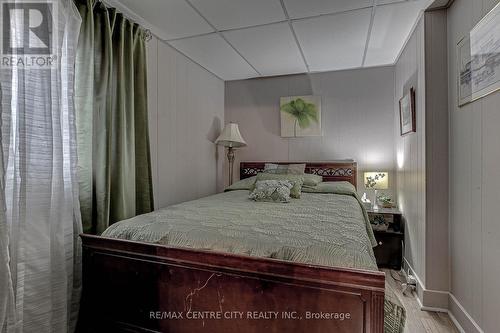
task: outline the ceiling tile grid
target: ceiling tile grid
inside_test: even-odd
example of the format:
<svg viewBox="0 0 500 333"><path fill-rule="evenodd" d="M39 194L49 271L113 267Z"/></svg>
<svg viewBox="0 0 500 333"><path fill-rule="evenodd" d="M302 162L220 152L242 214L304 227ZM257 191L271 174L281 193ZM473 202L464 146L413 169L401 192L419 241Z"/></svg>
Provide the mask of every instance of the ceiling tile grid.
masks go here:
<svg viewBox="0 0 500 333"><path fill-rule="evenodd" d="M377 7L375 14L371 33L371 37L369 41L366 55L365 66L389 65L394 63L411 31L416 22L423 5L428 0L419 0L417 1L411 1L401 2L390 5Z"/></svg>
<svg viewBox="0 0 500 333"><path fill-rule="evenodd" d="M217 33L212 34L176 40L169 42L172 46L191 59L219 77L225 80L231 80L248 78L258 76L258 73L254 71L252 67L222 38Z"/></svg>
<svg viewBox="0 0 500 333"><path fill-rule="evenodd" d="M138 17L149 24L153 33L192 60L224 80L244 79L254 77L325 71L377 66L394 64L421 12L432 0L219 0L107 0L129 11L133 17Z"/></svg>
<svg viewBox="0 0 500 333"><path fill-rule="evenodd" d="M342 13L331 16L322 16L309 19L294 21L293 26L311 71L316 72L361 67L371 18L372 9L370 8L347 13Z"/></svg>
<svg viewBox="0 0 500 333"><path fill-rule="evenodd" d="M232 45L241 52L250 63L264 76L291 74L294 73L302 73L307 71L306 66L302 58L292 33L287 22L245 29L235 30L222 33Z"/></svg>
<svg viewBox="0 0 500 333"><path fill-rule="evenodd" d="M167 39L172 39L188 37L205 33L209 33L214 31L212 27L201 17L196 12L185 0L145 0L141 1L133 0L120 0L118 1L148 22L157 27L162 29L161 37Z"/></svg>
<svg viewBox="0 0 500 333"><path fill-rule="evenodd" d="M258 25L283 21L286 19L279 0L193 0L189 0L192 5L198 9L203 16L219 30L235 29Z"/></svg>
<svg viewBox="0 0 500 333"><path fill-rule="evenodd" d="M365 8L373 6L373 0L338 0L334 1L330 0L284 0L285 5L289 14L290 18L294 19L315 16L347 11Z"/></svg>

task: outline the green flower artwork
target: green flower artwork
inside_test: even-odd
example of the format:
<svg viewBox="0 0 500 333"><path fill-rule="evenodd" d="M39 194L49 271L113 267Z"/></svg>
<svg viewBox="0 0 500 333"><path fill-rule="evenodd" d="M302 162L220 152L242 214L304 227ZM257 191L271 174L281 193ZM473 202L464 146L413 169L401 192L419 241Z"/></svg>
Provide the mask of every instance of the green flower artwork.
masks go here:
<svg viewBox="0 0 500 333"><path fill-rule="evenodd" d="M291 97L283 97L280 99L281 121L281 137L287 137L321 136L321 96L293 96Z"/></svg>

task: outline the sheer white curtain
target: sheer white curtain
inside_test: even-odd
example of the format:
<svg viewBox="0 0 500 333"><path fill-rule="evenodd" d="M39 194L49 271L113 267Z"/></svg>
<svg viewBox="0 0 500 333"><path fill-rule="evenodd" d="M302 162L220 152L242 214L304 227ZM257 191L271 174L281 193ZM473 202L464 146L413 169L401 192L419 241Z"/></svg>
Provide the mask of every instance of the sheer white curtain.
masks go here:
<svg viewBox="0 0 500 333"><path fill-rule="evenodd" d="M81 283L80 245L77 234L82 230L78 201L78 184L76 176L76 135L73 96L74 60L80 24L80 17L71 0L54 0L58 3L53 8L57 23L54 29L57 33L56 47L59 66L51 69L1 69L1 115L2 181L0 223L0 332L73 332L76 321ZM23 22L13 22L16 27Z"/></svg>

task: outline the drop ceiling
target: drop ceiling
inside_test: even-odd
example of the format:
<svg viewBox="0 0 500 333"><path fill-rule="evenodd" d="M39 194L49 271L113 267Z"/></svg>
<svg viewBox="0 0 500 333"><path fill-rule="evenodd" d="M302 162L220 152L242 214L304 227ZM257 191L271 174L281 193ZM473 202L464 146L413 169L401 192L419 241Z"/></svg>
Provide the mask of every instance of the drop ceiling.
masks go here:
<svg viewBox="0 0 500 333"><path fill-rule="evenodd" d="M116 7L147 28L160 39L223 80L233 80L257 77L338 70L389 65L394 63L410 34L422 10L428 7L433 0L140 0L108 0L109 4Z"/></svg>

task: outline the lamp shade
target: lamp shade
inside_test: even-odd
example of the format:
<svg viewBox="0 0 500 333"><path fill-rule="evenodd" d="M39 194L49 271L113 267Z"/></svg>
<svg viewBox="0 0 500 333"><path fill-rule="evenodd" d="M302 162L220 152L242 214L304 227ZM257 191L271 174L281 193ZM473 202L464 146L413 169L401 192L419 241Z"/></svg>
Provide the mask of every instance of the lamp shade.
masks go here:
<svg viewBox="0 0 500 333"><path fill-rule="evenodd" d="M222 132L216 140L215 143L222 146L235 148L242 147L247 145L243 138L242 138L241 134L239 130L238 124L234 123L227 123Z"/></svg>
<svg viewBox="0 0 500 333"><path fill-rule="evenodd" d="M365 187L369 189L382 190L388 189L388 172L365 172L364 175L364 179Z"/></svg>

